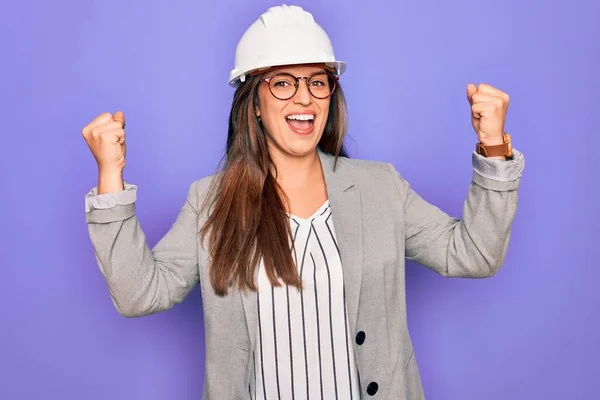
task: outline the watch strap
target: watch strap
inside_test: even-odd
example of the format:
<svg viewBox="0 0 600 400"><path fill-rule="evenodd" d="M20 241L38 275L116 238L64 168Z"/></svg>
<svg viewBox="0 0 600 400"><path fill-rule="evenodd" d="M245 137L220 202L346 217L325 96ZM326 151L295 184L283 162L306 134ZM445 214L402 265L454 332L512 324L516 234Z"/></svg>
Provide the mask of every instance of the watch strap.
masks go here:
<svg viewBox="0 0 600 400"><path fill-rule="evenodd" d="M477 153L485 157L489 157L504 156L508 155L509 148L507 143L500 144L491 146L485 146L479 143L477 143L476 149Z"/></svg>
<svg viewBox="0 0 600 400"><path fill-rule="evenodd" d="M481 143L480 142L476 144L476 152L481 155L485 157L490 157L505 156L508 158L512 157L512 145L510 136L508 133L504 133L503 137L504 139L504 143L496 145L486 146Z"/></svg>

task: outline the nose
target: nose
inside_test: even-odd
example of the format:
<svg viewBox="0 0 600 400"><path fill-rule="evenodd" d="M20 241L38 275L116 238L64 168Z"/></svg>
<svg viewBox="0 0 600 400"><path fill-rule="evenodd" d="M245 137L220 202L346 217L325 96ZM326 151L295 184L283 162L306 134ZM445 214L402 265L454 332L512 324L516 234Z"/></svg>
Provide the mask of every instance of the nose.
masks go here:
<svg viewBox="0 0 600 400"><path fill-rule="evenodd" d="M299 104L305 105L309 105L312 101L312 96L309 90L308 85L308 78L303 77L299 79L299 84L298 89L294 97L294 103Z"/></svg>

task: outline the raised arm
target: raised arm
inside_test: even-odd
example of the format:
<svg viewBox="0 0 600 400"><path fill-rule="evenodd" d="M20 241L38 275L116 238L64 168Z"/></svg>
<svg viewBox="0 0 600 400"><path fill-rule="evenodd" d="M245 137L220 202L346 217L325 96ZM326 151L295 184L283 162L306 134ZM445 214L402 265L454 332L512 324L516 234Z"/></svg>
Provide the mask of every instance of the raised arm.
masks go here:
<svg viewBox="0 0 600 400"><path fill-rule="evenodd" d="M425 266L444 276L478 278L493 276L503 263L508 247L512 224L517 208L517 190L519 186L524 165L524 157L518 150L514 150L515 156L513 160L486 159L473 152L473 175L464 204L462 219L451 217L440 209L421 198L397 172L393 166L389 165L390 171L401 198L406 199L404 206L406 258Z"/></svg>
<svg viewBox="0 0 600 400"><path fill-rule="evenodd" d="M181 302L198 283L197 230L197 221L199 202L196 186L198 180L190 186L186 200L170 229L151 250L147 244L144 232L135 213L135 206L137 187L125 182L125 190L97 195L97 188L93 188L86 196L86 220L98 265L107 282L113 303L120 314L127 317L138 317L166 310Z"/></svg>

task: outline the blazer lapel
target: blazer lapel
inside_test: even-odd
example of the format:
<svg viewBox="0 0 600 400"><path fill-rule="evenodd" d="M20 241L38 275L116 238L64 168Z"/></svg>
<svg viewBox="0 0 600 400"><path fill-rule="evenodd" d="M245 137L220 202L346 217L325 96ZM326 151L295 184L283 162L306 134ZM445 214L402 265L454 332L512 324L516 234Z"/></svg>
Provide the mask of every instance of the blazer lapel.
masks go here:
<svg viewBox="0 0 600 400"><path fill-rule="evenodd" d="M319 150L319 154L323 168L334 225L334 229L340 254L343 271L346 302L348 312L350 333L355 331L361 289L363 256L361 194L354 186L353 177L345 164L344 159L340 158L334 170L335 157Z"/></svg>
<svg viewBox="0 0 600 400"><path fill-rule="evenodd" d="M327 187L328 196L331 208L335 234L340 254L343 269L346 304L348 313L350 333L355 331L360 294L362 275L362 216L360 192L354 188L354 182L350 172L344 164L343 159L339 159L334 171L334 156L318 150ZM247 325L251 351L255 346L258 320L257 305L257 293L249 291L244 294L238 292L242 299ZM258 268L255 268L255 283L258 278Z"/></svg>

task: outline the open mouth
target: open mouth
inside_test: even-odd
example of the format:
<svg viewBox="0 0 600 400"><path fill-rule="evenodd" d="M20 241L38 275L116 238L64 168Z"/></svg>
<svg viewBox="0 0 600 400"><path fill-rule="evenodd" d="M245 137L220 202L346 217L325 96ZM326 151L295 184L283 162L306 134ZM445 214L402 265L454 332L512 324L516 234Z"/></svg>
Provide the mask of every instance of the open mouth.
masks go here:
<svg viewBox="0 0 600 400"><path fill-rule="evenodd" d="M300 133L304 133L312 129L315 119L315 115L311 114L294 114L286 117L286 121L291 128L295 131Z"/></svg>

